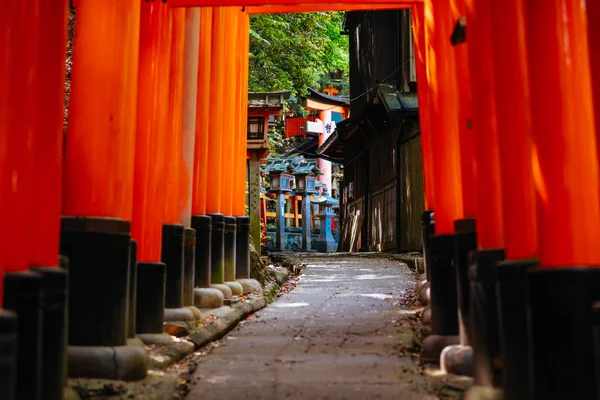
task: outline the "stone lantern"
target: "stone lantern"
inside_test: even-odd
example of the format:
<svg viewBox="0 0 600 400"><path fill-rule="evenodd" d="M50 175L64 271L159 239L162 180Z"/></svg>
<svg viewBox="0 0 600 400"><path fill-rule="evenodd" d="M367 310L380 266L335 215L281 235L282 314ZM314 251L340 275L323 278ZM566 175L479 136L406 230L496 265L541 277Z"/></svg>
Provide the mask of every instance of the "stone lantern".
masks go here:
<svg viewBox="0 0 600 400"><path fill-rule="evenodd" d="M292 188L292 166L285 160L274 160L265 168L265 172L268 172L270 179L270 193L276 194L276 228L277 226L276 236L275 249L279 251L285 251L285 242L284 238L285 232L285 194L291 192Z"/></svg>
<svg viewBox="0 0 600 400"><path fill-rule="evenodd" d="M316 184L316 175L321 175L322 173L318 168L316 162L309 162L302 160L294 169L294 175L296 179L296 188L295 192L302 197L302 249L306 251L310 251L312 246L311 245L311 206L310 196L317 193Z"/></svg>
<svg viewBox="0 0 600 400"><path fill-rule="evenodd" d="M320 231L318 239L314 243L315 250L326 253L337 251L337 243L336 243L332 233L332 219L337 216L333 210L335 206L339 207L339 200L334 199L329 195L327 187L324 184L323 190L321 195L312 200L312 204L318 204L320 211L318 215L320 222Z"/></svg>

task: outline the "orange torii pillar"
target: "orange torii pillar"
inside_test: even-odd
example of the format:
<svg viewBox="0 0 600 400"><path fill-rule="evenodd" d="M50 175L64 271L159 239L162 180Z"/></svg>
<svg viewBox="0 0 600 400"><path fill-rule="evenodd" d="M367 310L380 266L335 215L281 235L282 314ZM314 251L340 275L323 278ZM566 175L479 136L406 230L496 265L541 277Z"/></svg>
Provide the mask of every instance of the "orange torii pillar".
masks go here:
<svg viewBox="0 0 600 400"><path fill-rule="evenodd" d="M425 31L427 47L427 60L429 95L428 103L431 129L431 144L435 196L434 211L435 234L431 237L429 243L431 298L431 319L432 335L426 338L424 344L426 359L437 359L445 346L458 343L459 328L458 324L456 275L453 267L454 249L454 221L463 217L461 182L459 130L457 104L458 98L455 65L455 53L450 41L454 17L450 4L444 1L426 0L425 5Z"/></svg>
<svg viewBox="0 0 600 400"><path fill-rule="evenodd" d="M192 226L196 231L197 236L195 258L195 277L194 304L199 308L221 307L225 298L221 291L211 288L211 263L212 229L211 217L207 215L207 206L209 191L208 179L209 153L209 144L211 120L211 104L213 100L211 95L212 69L212 57L213 18L214 8L200 8L200 27L198 65L196 117L195 131L192 205ZM211 209L213 206L214 200L211 196ZM212 137L214 147L216 137Z"/></svg>
<svg viewBox="0 0 600 400"><path fill-rule="evenodd" d="M237 140L239 127L236 121L238 112L237 108L239 87L237 77L240 73L237 63L240 51L240 41L239 32L241 28L241 18L245 13L237 7L225 8L227 27L225 37L225 54L229 56L226 58L224 67L225 79L224 85L221 90L228 88L223 96L222 111L223 125L222 164L222 172L221 176L222 182L221 210L224 215L224 281L231 290L233 295L243 295L243 287L235 281L236 264L236 240L237 222L233 214L233 202L236 178L236 162L238 141Z"/></svg>
<svg viewBox="0 0 600 400"><path fill-rule="evenodd" d="M168 174L166 149L170 131L169 116L169 96L171 53L172 14L169 6L162 2L142 2L141 11L137 110L137 126L135 148L135 170L132 232L138 246L138 274L136 328L137 333L142 335L142 340L149 340L151 334L162 334L164 322L166 266L162 259L163 224L167 221L166 211Z"/></svg>
<svg viewBox="0 0 600 400"><path fill-rule="evenodd" d="M597 141L591 85L588 39L588 23L598 23L586 16L586 3L578 0L563 0L551 2L526 0L526 17L533 142L533 172L538 201L538 247L540 268L532 271L528 275L530 332L534 399L595 398L597 386L594 369L592 303L600 299L600 247L597 242L600 235L600 213Z"/></svg>
<svg viewBox="0 0 600 400"><path fill-rule="evenodd" d="M5 226L0 246L0 305L4 304L6 311L0 311L0 328L4 345L2 351L4 379L0 388L0 398L22 398L41 399L42 394L51 399L62 398L64 383L66 340L66 271L54 267L58 266L60 215L60 186L62 155L62 125L66 39L66 3L47 4L37 1L8 3L3 9L0 18L0 109L0 140L4 149L0 155L0 215ZM38 204L29 199L45 199Z"/></svg>
<svg viewBox="0 0 600 400"><path fill-rule="evenodd" d="M77 26L74 40L72 76L63 188L63 214L60 252L69 258L69 352L69 375L75 377L141 380L146 374L147 356L143 348L134 345L127 346L127 314L130 241L130 222L132 217L137 71L137 42L139 25L139 2L132 0L112 0L101 2L90 0L80 0L77 5ZM124 361L117 366L114 362L115 357Z"/></svg>
<svg viewBox="0 0 600 400"><path fill-rule="evenodd" d="M527 312L526 271L537 265L537 233L536 202L532 170L532 143L527 46L526 41L525 0L509 0L501 3L491 2L491 19L492 37L490 42L494 61L493 71L495 83L495 100L498 142L500 158L505 256L507 261L497 264L497 298L500 326L501 354L503 369L503 389L505 398L520 400L531 399L529 372L529 357L522 356L529 353L529 341L527 335ZM506 60L511 60L512 68L506 68Z"/></svg>
<svg viewBox="0 0 600 400"><path fill-rule="evenodd" d="M434 198L433 171L433 167L431 149L431 127L428 102L429 100L428 75L426 57L427 46L426 45L425 25L424 4L417 4L412 7L413 31L417 73L417 78L419 110L419 121L421 133L421 148L423 171L425 202L425 210L422 216L422 232L423 250L425 269L425 279L420 280L421 291L427 291L430 287L429 283L430 273L430 257L428 256L429 244L429 238L434 234L433 213Z"/></svg>
<svg viewBox="0 0 600 400"><path fill-rule="evenodd" d="M182 138L179 171L180 175L179 192L179 223L185 226L184 241L184 279L183 298L184 306L193 308L194 304L196 235L195 229L191 228L194 154L197 95L199 42L200 38L200 8L186 8L186 18L183 82ZM199 314L193 309L195 317L200 318Z"/></svg>
<svg viewBox="0 0 600 400"><path fill-rule="evenodd" d="M477 239L475 222L476 208L476 161L474 153L473 109L471 77L469 65L470 46L466 31L466 9L465 0L454 0L453 5L458 12L454 17L455 23L451 38L455 50L458 98L458 125L460 139L462 196L463 202L463 218L455 221L455 250L454 259L457 278L457 294L460 341L461 345L469 345L472 340L469 327L470 317L469 257L470 252L477 249ZM464 364L460 362L457 366Z"/></svg>
<svg viewBox="0 0 600 400"><path fill-rule="evenodd" d="M231 289L225 283L225 259L224 238L225 222L223 213L224 209L224 196L227 189L223 189L225 178L223 173L224 165L231 160L223 160L225 137L228 133L224 131L224 121L229 118L229 110L224 109L226 94L225 86L226 82L225 72L230 55L226 54L227 32L231 29L229 25L231 16L231 9L216 6L213 10L212 20L211 65L211 77L208 89L210 94L208 134L208 155L207 160L210 170L203 184L207 186L206 203L206 210L211 219L212 228L210 257L211 261L211 286L222 291L226 299L232 296Z"/></svg>
<svg viewBox="0 0 600 400"><path fill-rule="evenodd" d="M238 84L239 88L237 106L238 120L237 151L235 156L236 168L234 175L235 183L233 205L233 213L236 217L237 221L236 252L236 277L243 286L245 293L254 290L248 279L250 279L250 219L247 215L246 210L247 164L247 122L248 107L247 103L248 95L249 67L249 50L250 16L244 12L240 18L241 22L239 34L240 48L238 55Z"/></svg>
<svg viewBox="0 0 600 400"><path fill-rule="evenodd" d="M182 8L172 8L171 13L172 30L171 35L168 99L168 108L165 146L163 150L165 158L166 190L166 196L164 222L162 230L162 244L161 261L166 264L165 321L189 321L195 319L191 309L184 308L184 270L185 226L180 223L181 212L180 197L181 174L180 169L182 154L183 107L185 60L186 9Z"/></svg>
<svg viewBox="0 0 600 400"><path fill-rule="evenodd" d="M478 250L471 252L469 265L470 295L470 316L471 344L473 348L473 360L474 382L476 386L496 386L500 384L497 380L500 376L500 354L498 334L498 318L496 300L496 263L504 259L504 245L498 137L496 119L494 66L492 50L489 44L492 39L490 2L486 0L466 0L468 42L469 46L469 67L471 82L473 115L474 157L477 169L475 178L476 196L476 217Z"/></svg>

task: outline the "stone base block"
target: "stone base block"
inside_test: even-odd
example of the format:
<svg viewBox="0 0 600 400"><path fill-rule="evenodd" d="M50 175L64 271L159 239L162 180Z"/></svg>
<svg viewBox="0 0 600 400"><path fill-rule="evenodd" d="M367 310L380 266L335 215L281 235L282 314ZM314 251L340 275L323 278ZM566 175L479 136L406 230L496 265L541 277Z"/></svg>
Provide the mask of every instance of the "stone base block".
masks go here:
<svg viewBox="0 0 600 400"><path fill-rule="evenodd" d="M81 400L81 399L78 393L71 387L65 387L63 393L63 400Z"/></svg>
<svg viewBox="0 0 600 400"><path fill-rule="evenodd" d="M504 397L502 391L498 389L487 387L477 386L473 386L465 393L464 400L502 400Z"/></svg>
<svg viewBox="0 0 600 400"><path fill-rule="evenodd" d="M203 319L203 316L200 310L200 309L195 306L189 306L186 308L190 309L193 315L195 320L199 320Z"/></svg>
<svg viewBox="0 0 600 400"><path fill-rule="evenodd" d="M230 288L225 284L211 284L210 287L214 289L220 290L223 293L224 299L229 299L231 298L233 294Z"/></svg>
<svg viewBox="0 0 600 400"><path fill-rule="evenodd" d="M154 333L150 334L139 334L137 335L145 345L168 345L173 343L171 336L166 333L161 333L159 334Z"/></svg>
<svg viewBox="0 0 600 400"><path fill-rule="evenodd" d="M257 280L251 279L239 279L235 281L239 283L242 285L243 289L243 294L256 293L254 292L262 293L263 289L261 285Z"/></svg>
<svg viewBox="0 0 600 400"><path fill-rule="evenodd" d="M68 369L69 377L76 378L89 378L119 380L132 381L140 380L146 377L149 363L148 355L146 351L143 347L135 345L127 345L123 346L110 347L90 346L68 346Z"/></svg>
<svg viewBox="0 0 600 400"><path fill-rule="evenodd" d="M431 283L427 282L420 288L419 293L419 301L420 301L422 305L429 305L431 300L430 293L430 284Z"/></svg>
<svg viewBox="0 0 600 400"><path fill-rule="evenodd" d="M241 284L237 282L233 281L224 282L231 290L233 296L239 296L243 295L243 288Z"/></svg>
<svg viewBox="0 0 600 400"><path fill-rule="evenodd" d="M424 307L422 315L422 323L425 325L430 325L431 323L431 310L430 306L426 306L428 307Z"/></svg>
<svg viewBox="0 0 600 400"><path fill-rule="evenodd" d="M439 362L441 353L446 346L457 345L460 343L460 339L458 335L454 336L449 336L432 334L426 337L423 342L423 347L424 351L423 354L424 361L435 362Z"/></svg>
<svg viewBox="0 0 600 400"><path fill-rule="evenodd" d="M224 297L223 293L219 290L211 288L195 288L194 291L194 303L197 308L202 309L209 309L222 307L224 303Z"/></svg>
<svg viewBox="0 0 600 400"><path fill-rule="evenodd" d="M139 346L144 347L144 344L141 339L136 336L135 338L128 338L127 341L127 345L135 346Z"/></svg>
<svg viewBox="0 0 600 400"><path fill-rule="evenodd" d="M193 321L195 320L193 312L187 306L182 308L169 308L165 309L164 314L164 322L185 321Z"/></svg>
<svg viewBox="0 0 600 400"><path fill-rule="evenodd" d="M468 376L473 377L473 349L471 346L461 345L453 345L444 348L440 356L440 368L445 372L449 374Z"/></svg>

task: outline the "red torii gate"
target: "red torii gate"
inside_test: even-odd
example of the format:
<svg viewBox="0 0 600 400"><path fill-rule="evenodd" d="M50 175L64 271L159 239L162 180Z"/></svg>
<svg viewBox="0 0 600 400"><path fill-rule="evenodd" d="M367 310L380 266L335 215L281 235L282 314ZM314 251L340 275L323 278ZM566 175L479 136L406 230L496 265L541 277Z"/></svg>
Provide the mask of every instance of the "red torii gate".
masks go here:
<svg viewBox="0 0 600 400"><path fill-rule="evenodd" d="M564 386L535 385L538 396L560 393L576 372L588 378L592 370L587 348L547 350L565 340L588 343L591 300L599 300L597 268L572 268L600 266L600 211L596 119L600 114L600 66L598 52L590 51L590 43L599 39L598 24L588 23L600 19L600 3L595 1L563 0L452 1L346 0L342 3L299 4L298 0L169 0L167 5L142 3L136 0L77 0L78 13L71 101L64 170L62 118L67 1L9 1L0 14L0 49L0 218L6 227L0 235L0 270L6 272L5 306L19 310L11 286L31 267L57 266L60 216L101 217L120 221L110 226L111 234L129 232L132 220L134 236L139 242L143 262L160 262L162 224L176 222L189 226L190 214L177 216L176 198L190 198L193 213L220 212L243 216L245 119L248 13L375 10L412 7L416 39L420 113L427 209L435 210L435 233L448 247L456 220L475 216L481 257L501 247L513 263L538 258L540 269L531 275L534 355L551 367L536 370L536 380L564 382ZM224 90L227 74L235 71L224 53L225 45L243 57L235 60L242 71L233 87L234 95L222 94L202 105L197 105L198 124L208 130L195 130L196 142L207 146L196 150L194 165L187 159L173 169L158 161L159 144L168 142L164 108L178 116L180 105L158 108L157 102L167 102L169 75L176 42L167 7L214 7L218 28L211 31L213 47L201 53L211 57L211 74L198 75L198 92ZM462 8L468 17L468 55L457 52L448 39ZM473 108L460 116L457 107L463 83L472 87ZM240 112L231 126L232 135L217 138L207 133L225 129L227 106ZM476 174L466 174L460 155L473 148ZM231 43L221 25L234 19L241 33ZM221 139L234 150L233 165L227 165ZM162 128L140 135L149 121L155 121ZM464 138L465 117L472 123L473 136ZM140 21L149 42L140 49ZM178 126L169 132L188 144ZM193 181L194 193L175 181ZM206 174L207 168L222 169L226 175ZM560 369L553 357L571 360ZM563 323L548 330L552 320L564 317ZM246 12L218 9L247 6ZM80 229L65 220L66 232ZM168 181L179 188L163 193ZM143 71L155 63L165 69ZM470 74L464 75L456 66L469 67ZM463 206L475 199L474 208Z"/></svg>

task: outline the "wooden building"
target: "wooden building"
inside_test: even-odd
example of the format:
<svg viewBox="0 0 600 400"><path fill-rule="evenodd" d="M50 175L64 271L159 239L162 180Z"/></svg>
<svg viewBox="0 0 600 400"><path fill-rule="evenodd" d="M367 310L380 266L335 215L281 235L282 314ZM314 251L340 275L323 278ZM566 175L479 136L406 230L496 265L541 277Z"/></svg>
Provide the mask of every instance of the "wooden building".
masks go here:
<svg viewBox="0 0 600 400"><path fill-rule="evenodd" d="M340 195L342 202L340 208L342 228L341 251L407 251L422 249L420 217L424 209L424 195L416 79L410 10L347 13L345 28L350 38L350 72L351 94L350 117L337 125L336 132L318 148L317 154L341 161L344 168L344 180Z"/></svg>

